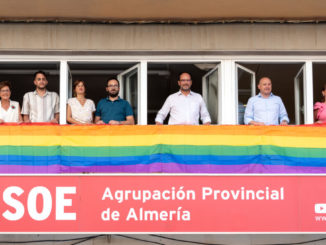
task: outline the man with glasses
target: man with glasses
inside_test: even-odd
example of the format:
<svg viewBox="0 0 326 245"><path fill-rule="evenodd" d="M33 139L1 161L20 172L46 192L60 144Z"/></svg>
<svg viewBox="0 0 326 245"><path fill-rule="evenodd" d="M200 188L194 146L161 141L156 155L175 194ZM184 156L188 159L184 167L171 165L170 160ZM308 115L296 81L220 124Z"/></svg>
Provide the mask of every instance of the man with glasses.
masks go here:
<svg viewBox="0 0 326 245"><path fill-rule="evenodd" d="M186 73L181 73L179 76L178 86L179 85L180 89L179 91L169 96L166 100L163 106L156 116L155 121L157 125L161 125L165 119L170 112L170 116L168 124L171 125L199 125L199 116L203 124L209 125L211 123L211 119L209 113L207 109L204 101L201 95L190 90L192 83L190 74Z"/></svg>
<svg viewBox="0 0 326 245"><path fill-rule="evenodd" d="M100 100L97 107L95 114L95 124L126 125L132 125L135 123L132 109L130 105L127 101L122 99L118 96L120 89L120 84L118 80L114 78L107 80L106 90L109 96Z"/></svg>

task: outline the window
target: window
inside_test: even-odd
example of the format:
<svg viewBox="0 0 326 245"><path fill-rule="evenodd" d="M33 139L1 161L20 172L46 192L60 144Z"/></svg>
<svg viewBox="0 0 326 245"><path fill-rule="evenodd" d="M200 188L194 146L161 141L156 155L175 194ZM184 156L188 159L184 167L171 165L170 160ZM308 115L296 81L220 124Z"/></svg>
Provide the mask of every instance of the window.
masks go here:
<svg viewBox="0 0 326 245"><path fill-rule="evenodd" d="M208 109L210 113L213 125L218 123L218 97L219 89L218 91L219 83L219 64L211 62L204 63L198 62L194 63L148 63L148 124L155 124L155 118L157 113L160 109L169 95L178 91L179 89L178 82L179 78L179 74L185 72L190 74L192 78L192 85L191 90L202 95L206 103ZM167 118L164 123L167 124L168 118Z"/></svg>
<svg viewBox="0 0 326 245"><path fill-rule="evenodd" d="M69 70L68 83L68 97L72 97L72 85L75 80L83 80L86 84L86 97L92 99L96 105L100 99L107 97L106 86L108 78L117 77L120 82L120 97L127 100L131 105L133 109L136 122L137 124L138 106L138 64L133 62L119 63L112 63L78 62L68 62Z"/></svg>
<svg viewBox="0 0 326 245"><path fill-rule="evenodd" d="M42 62L38 61L34 62L21 62L23 61L12 62L0 61L0 81L4 81L6 80L10 81L12 85L12 89L11 100L18 101L22 108L23 97L26 92L35 91L35 86L33 82L33 76L36 71L43 70L47 74L48 86L47 86L49 91L53 91L59 93L59 80L60 62Z"/></svg>
<svg viewBox="0 0 326 245"><path fill-rule="evenodd" d="M290 124L304 124L305 120L305 91L304 89L306 76L305 75L305 66L303 62L281 63L266 63L253 62L249 63L237 63L236 67L238 91L238 123L243 125L242 115L249 98L259 93L259 90L256 91L256 87L262 77L269 77L272 81L272 93L281 97L286 108L290 120Z"/></svg>

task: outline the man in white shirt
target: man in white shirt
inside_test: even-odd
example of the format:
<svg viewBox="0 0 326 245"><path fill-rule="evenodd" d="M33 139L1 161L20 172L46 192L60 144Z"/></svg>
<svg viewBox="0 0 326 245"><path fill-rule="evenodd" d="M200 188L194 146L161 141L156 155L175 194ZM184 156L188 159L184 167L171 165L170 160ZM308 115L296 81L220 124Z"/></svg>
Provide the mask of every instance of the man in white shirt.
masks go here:
<svg viewBox="0 0 326 245"><path fill-rule="evenodd" d="M166 100L163 106L156 116L155 121L157 125L161 125L168 114L170 113L170 116L168 124L171 125L199 125L199 116L203 124L209 125L211 123L211 119L209 113L207 109L204 101L201 95L190 90L192 83L190 74L186 73L180 73L178 84L181 90L169 96Z"/></svg>
<svg viewBox="0 0 326 245"><path fill-rule="evenodd" d="M23 102L22 110L23 118L24 122L42 122L59 123L59 95L55 92L51 92L47 91L46 87L48 83L46 75L43 71L37 71L34 75L34 85L36 86L36 90L32 92L29 92L24 95Z"/></svg>

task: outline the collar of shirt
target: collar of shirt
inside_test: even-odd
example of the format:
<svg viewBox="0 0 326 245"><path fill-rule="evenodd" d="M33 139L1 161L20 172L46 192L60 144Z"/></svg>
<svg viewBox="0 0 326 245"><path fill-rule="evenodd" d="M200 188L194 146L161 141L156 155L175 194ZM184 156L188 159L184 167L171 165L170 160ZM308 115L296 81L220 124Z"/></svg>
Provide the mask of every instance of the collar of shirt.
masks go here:
<svg viewBox="0 0 326 245"><path fill-rule="evenodd" d="M117 102L121 101L121 99L118 95L118 99L113 101L108 98L110 97L106 97L106 100L112 102Z"/></svg>
<svg viewBox="0 0 326 245"><path fill-rule="evenodd" d="M272 92L271 92L268 98L267 99L274 96ZM261 98L264 98L261 94L260 92L257 96Z"/></svg>
<svg viewBox="0 0 326 245"><path fill-rule="evenodd" d="M44 95L42 96L40 96L37 92L37 90L35 90L34 93L34 95L39 95L37 96L43 97L47 96L49 94L47 90L46 91Z"/></svg>
<svg viewBox="0 0 326 245"><path fill-rule="evenodd" d="M187 95L185 95L180 91L182 90L179 90L177 94L178 95L182 95L186 96L191 95L193 95L193 92L191 90L190 93Z"/></svg>

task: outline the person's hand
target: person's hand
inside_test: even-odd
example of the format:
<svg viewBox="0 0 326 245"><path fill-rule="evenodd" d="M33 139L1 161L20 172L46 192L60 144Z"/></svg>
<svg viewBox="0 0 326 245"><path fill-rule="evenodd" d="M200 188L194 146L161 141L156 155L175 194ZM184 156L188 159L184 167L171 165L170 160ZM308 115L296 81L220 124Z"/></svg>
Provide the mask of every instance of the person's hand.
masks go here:
<svg viewBox="0 0 326 245"><path fill-rule="evenodd" d="M251 121L249 124L251 125L258 126L262 126L266 125L262 122Z"/></svg>
<svg viewBox="0 0 326 245"><path fill-rule="evenodd" d="M106 124L101 120L95 123L98 125L101 125Z"/></svg>
<svg viewBox="0 0 326 245"><path fill-rule="evenodd" d="M284 125L282 126L287 125L288 125L288 122L284 120L284 121L281 122L280 125Z"/></svg>
<svg viewBox="0 0 326 245"><path fill-rule="evenodd" d="M58 120L54 118L55 119L53 119L50 121L48 122L58 124Z"/></svg>
<svg viewBox="0 0 326 245"><path fill-rule="evenodd" d="M111 125L118 125L121 123L118 121L114 120L110 120L109 123Z"/></svg>
<svg viewBox="0 0 326 245"><path fill-rule="evenodd" d="M4 123L4 120L0 119L0 124Z"/></svg>
<svg viewBox="0 0 326 245"><path fill-rule="evenodd" d="M207 122L202 125L210 125L212 123L209 122Z"/></svg>
<svg viewBox="0 0 326 245"><path fill-rule="evenodd" d="M157 122L155 122L157 126L158 125L163 125L163 123Z"/></svg>
<svg viewBox="0 0 326 245"><path fill-rule="evenodd" d="M323 122L319 120L314 123L318 124L322 124Z"/></svg>

